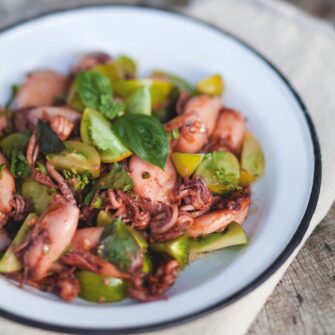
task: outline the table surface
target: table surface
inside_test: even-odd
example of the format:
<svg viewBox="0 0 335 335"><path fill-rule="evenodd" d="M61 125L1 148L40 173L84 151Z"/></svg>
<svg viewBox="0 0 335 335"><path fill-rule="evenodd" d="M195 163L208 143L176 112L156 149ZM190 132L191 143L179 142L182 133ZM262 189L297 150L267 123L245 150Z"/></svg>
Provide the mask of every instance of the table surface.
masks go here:
<svg viewBox="0 0 335 335"><path fill-rule="evenodd" d="M249 330L248 335L266 335L271 334L300 335L335 334L335 209L335 203L328 215L316 229L291 265ZM55 2L44 0L0 0L0 26L4 26L23 18L55 7L70 6L82 3L96 2L88 0L59 0ZM335 0L284 0L295 4L310 13L327 20L335 24ZM189 0L150 0L144 1L130 0L124 2L133 3L137 2L164 5L168 2L184 6ZM102 2L113 2L111 1L98 1Z"/></svg>

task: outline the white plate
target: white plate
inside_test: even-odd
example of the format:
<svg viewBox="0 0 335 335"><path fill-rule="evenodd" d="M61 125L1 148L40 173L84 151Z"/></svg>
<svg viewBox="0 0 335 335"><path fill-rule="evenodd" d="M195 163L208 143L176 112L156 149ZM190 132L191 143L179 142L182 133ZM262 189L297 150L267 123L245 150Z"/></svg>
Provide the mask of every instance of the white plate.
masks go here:
<svg viewBox="0 0 335 335"><path fill-rule="evenodd" d="M65 303L54 296L28 289L20 289L1 277L0 282L0 314L14 320L42 328L69 332L120 333L143 331L170 325L193 318L232 302L254 289L279 267L295 248L305 233L317 202L320 182L320 156L317 138L310 120L301 101L283 76L261 56L236 38L210 25L178 14L146 8L121 6L103 6L64 11L35 18L7 29L0 36L1 64L0 87L0 104L8 97L11 84L20 82L27 72L37 68L50 67L65 73L78 56L88 51L101 50L112 54L127 53L137 60L143 75L148 74L150 70L158 68L179 74L192 82L212 73L222 73L228 86L223 103L241 111L248 118L248 126L260 140L264 148L266 159L266 174L253 186L253 203L250 216L244 226L250 240L248 247L217 252L192 264L183 271L175 285L169 292L169 300L142 304L129 300L119 304L107 305L88 304L80 300L70 303Z"/></svg>

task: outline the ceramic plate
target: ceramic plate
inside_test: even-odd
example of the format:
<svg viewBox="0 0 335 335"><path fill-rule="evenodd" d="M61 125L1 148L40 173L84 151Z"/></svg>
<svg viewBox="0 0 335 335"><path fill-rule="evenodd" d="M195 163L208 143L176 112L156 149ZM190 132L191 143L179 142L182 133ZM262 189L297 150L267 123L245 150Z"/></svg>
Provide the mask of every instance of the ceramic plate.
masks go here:
<svg viewBox="0 0 335 335"><path fill-rule="evenodd" d="M191 264L182 272L175 285L168 293L169 300L141 304L131 300L111 305L90 304L78 299L72 303L65 303L54 296L27 288L21 290L5 279L0 278L0 314L16 321L43 328L67 332L116 333L125 333L150 330L171 325L194 318L233 302L257 287L277 269L293 251L306 232L318 198L320 182L320 155L316 134L303 104L288 82L270 63L244 43L229 34L210 25L182 15L149 8L120 6L91 7L59 12L32 19L9 28L0 34L1 65L0 80L0 104L4 103L9 94L11 84L19 83L29 71L38 68L50 67L65 73L77 57L89 51L101 50L113 54L127 53L139 62L141 75L147 75L150 70L159 68L179 74L194 83L211 73L221 73L226 81L226 92L223 99L225 105L238 109L247 117L248 127L260 140L264 148L266 159L266 175L253 185L253 202L250 215L244 226L251 242L246 248L238 248L216 252Z"/></svg>

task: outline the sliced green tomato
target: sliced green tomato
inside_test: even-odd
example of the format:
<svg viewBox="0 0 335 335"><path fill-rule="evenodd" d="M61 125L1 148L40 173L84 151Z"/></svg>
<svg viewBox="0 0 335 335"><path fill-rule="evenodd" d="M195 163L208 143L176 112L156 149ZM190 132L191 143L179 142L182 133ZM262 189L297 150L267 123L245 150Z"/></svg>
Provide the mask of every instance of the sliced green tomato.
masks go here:
<svg viewBox="0 0 335 335"><path fill-rule="evenodd" d="M197 253L214 251L220 249L237 245L247 244L248 242L246 234L241 225L235 222L231 222L228 226L224 232L214 233L207 236L198 238L191 241L190 246L190 251L193 253Z"/></svg>
<svg viewBox="0 0 335 335"><path fill-rule="evenodd" d="M136 63L129 57L124 55L120 55L117 59L106 64L99 64L92 68L92 70L97 71L108 77L111 81L113 83L118 80L122 80L136 77L137 68Z"/></svg>
<svg viewBox="0 0 335 335"><path fill-rule="evenodd" d="M256 138L250 132L246 132L244 138L243 147L241 155L241 166L243 170L256 177L263 175L264 171L265 161L263 152L260 144Z"/></svg>
<svg viewBox="0 0 335 335"><path fill-rule="evenodd" d="M77 141L64 141L65 150L58 154L48 154L47 157L48 162L52 164L56 169L63 170L75 170L77 173L90 172L93 178L97 178L100 174L100 167L101 163L99 154L93 146Z"/></svg>
<svg viewBox="0 0 335 335"><path fill-rule="evenodd" d="M189 250L190 240L188 236L184 235L176 239L166 242L159 242L150 244L150 248L153 250L160 252L166 253L173 258L178 261L179 264L182 268L185 267L188 262Z"/></svg>
<svg viewBox="0 0 335 335"><path fill-rule="evenodd" d="M203 178L208 187L212 192L222 194L229 191L239 188L238 184L240 177L240 168L238 160L232 153L225 151L219 151L206 154L203 160L200 164L195 173L195 175Z"/></svg>
<svg viewBox="0 0 335 335"><path fill-rule="evenodd" d="M142 272L146 273L150 273L152 271L153 267L152 261L150 255L148 254L144 254L143 264L142 268Z"/></svg>
<svg viewBox="0 0 335 335"><path fill-rule="evenodd" d="M86 143L95 147L98 151L101 157L101 161L105 163L110 163L119 161L124 159L128 157L132 154L131 151L126 148L115 135L112 130L110 122L100 113L90 108L86 108L83 115L81 122L80 131L82 140Z"/></svg>
<svg viewBox="0 0 335 335"><path fill-rule="evenodd" d="M21 194L24 199L30 201L34 207L34 209L39 216L46 208L47 208L51 201L52 197L53 190L49 187L41 184L33 179L34 178L28 177L30 178L25 179L22 185Z"/></svg>
<svg viewBox="0 0 335 335"><path fill-rule="evenodd" d="M171 157L175 167L180 176L184 178L190 177L194 172L197 168L203 159L205 155L204 154L182 153L172 153Z"/></svg>
<svg viewBox="0 0 335 335"><path fill-rule="evenodd" d="M115 61L116 64L119 69L120 72L122 72L123 78L135 78L137 74L137 67L136 63L133 59L126 55L120 55Z"/></svg>
<svg viewBox="0 0 335 335"><path fill-rule="evenodd" d="M30 229L30 225L32 221L37 219L37 215L33 213L27 216L24 222L20 228L16 236L1 259L0 260L0 273L8 273L18 271L22 269L22 265L14 253L14 249L22 243L27 235Z"/></svg>
<svg viewBox="0 0 335 335"><path fill-rule="evenodd" d="M169 97L170 94L173 87L171 83L162 81L151 81L150 89L151 95L151 101L152 107L156 109L157 108L161 107L166 102Z"/></svg>
<svg viewBox="0 0 335 335"><path fill-rule="evenodd" d="M205 78L199 82L196 86L198 92L204 94L216 96L222 95L222 94L224 90L224 84L221 75L217 74L212 76Z"/></svg>
<svg viewBox="0 0 335 335"><path fill-rule="evenodd" d="M146 240L143 237L137 230L130 228L130 231L134 239L140 248L142 252L146 252L148 248L148 244Z"/></svg>
<svg viewBox="0 0 335 335"><path fill-rule="evenodd" d="M110 213L105 211L106 210L100 210L97 216L97 226L101 227L105 227L109 225L110 224L112 224L114 219Z"/></svg>
<svg viewBox="0 0 335 335"><path fill-rule="evenodd" d="M251 183L255 181L256 177L248 172L242 169L240 172L240 179L239 184L242 186L247 186L251 184Z"/></svg>
<svg viewBox="0 0 335 335"><path fill-rule="evenodd" d="M143 87L143 84L141 80L138 80L132 79L130 80L120 80L115 82L113 87L115 94L124 98L126 98L135 91L140 88Z"/></svg>
<svg viewBox="0 0 335 335"><path fill-rule="evenodd" d="M79 271L76 275L79 281L80 285L80 292L79 296L83 299L88 301L102 303L110 303L120 301L127 297L127 286L124 280L112 277L104 277L92 272L88 271Z"/></svg>
<svg viewBox="0 0 335 335"><path fill-rule="evenodd" d="M112 82L122 79L122 74L119 70L114 62L108 62L110 63L103 64L99 64L90 69L96 71L104 75L110 79L111 81Z"/></svg>
<svg viewBox="0 0 335 335"><path fill-rule="evenodd" d="M142 87L148 87L150 91L151 97L151 108L158 108L165 103L168 98L173 86L170 82L148 79L144 79L142 80L122 80L115 82L114 90L116 94L122 97L127 98L131 94L138 89Z"/></svg>
<svg viewBox="0 0 335 335"><path fill-rule="evenodd" d="M140 247L134 237L131 231L131 228L120 220L115 219L113 223L107 226L104 230L101 237L100 243L98 247L98 252L99 256L113 264L118 267L119 270L123 272L128 272L132 270L138 263L142 258L143 253Z"/></svg>
<svg viewBox="0 0 335 335"><path fill-rule="evenodd" d="M185 80L180 77L167 72L162 71L158 70L156 70L152 73L151 77L154 79L159 80L166 81L170 82L173 86L177 87L182 91L186 91L191 94L194 90L191 84L189 83Z"/></svg>
<svg viewBox="0 0 335 335"><path fill-rule="evenodd" d="M0 145L0 146L6 157L10 158L12 154L13 151L17 151L24 150L29 140L29 135L25 133L14 133L7 136L1 140Z"/></svg>
<svg viewBox="0 0 335 335"><path fill-rule="evenodd" d="M146 87L141 87L136 90L127 98L126 103L126 109L127 113L132 114L140 114L151 115L151 97L149 88L145 86Z"/></svg>
<svg viewBox="0 0 335 335"><path fill-rule="evenodd" d="M75 84L75 80L71 85L67 96L66 101L67 106L68 106L78 111L82 111L81 112L85 109L85 107L80 97Z"/></svg>

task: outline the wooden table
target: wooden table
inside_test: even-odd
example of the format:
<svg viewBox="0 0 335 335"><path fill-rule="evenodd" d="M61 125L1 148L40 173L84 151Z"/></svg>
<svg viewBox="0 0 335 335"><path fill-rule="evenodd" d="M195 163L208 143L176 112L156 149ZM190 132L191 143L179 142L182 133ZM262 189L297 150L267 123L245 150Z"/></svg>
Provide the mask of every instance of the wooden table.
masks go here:
<svg viewBox="0 0 335 335"><path fill-rule="evenodd" d="M335 334L335 203L328 215L316 229L293 262L259 314L249 331L247 335L280 335L304 335ZM335 24L335 0L284 0L297 5L311 14L327 20Z"/></svg>
<svg viewBox="0 0 335 335"><path fill-rule="evenodd" d="M335 334L335 204L327 216L317 228L292 264L263 308L249 331L247 335L271 335L283 334L302 335ZM67 6L71 7L77 5L96 1L84 0L59 0L55 2L43 0L0 0L0 27L28 16L54 8ZM285 0L297 5L311 13L335 23L335 0ZM168 2L184 6L189 0L149 0L145 1L127 0L126 3L146 3L163 5ZM100 2L113 2L101 0Z"/></svg>

